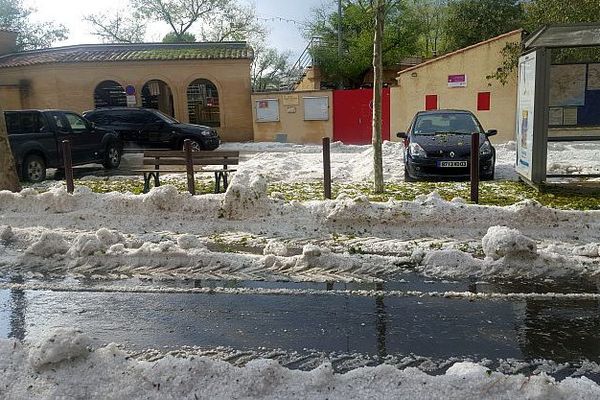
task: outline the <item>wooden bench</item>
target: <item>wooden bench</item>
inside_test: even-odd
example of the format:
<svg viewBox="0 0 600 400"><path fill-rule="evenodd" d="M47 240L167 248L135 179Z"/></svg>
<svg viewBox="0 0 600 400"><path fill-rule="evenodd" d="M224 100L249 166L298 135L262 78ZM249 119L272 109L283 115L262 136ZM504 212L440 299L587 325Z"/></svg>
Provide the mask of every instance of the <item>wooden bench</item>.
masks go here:
<svg viewBox="0 0 600 400"><path fill-rule="evenodd" d="M239 151L205 151L191 152L191 158L188 163L185 151L146 150L143 155L143 164L146 168L132 171L138 173L143 173L144 177L144 187L143 192L146 193L150 190L151 181L154 180L154 187L160 187L160 174L177 173L187 173L188 176L188 188L192 194L195 194L194 183L194 173L214 173L215 183L214 193L220 193L223 185L223 192L227 189L230 174L237 171L228 167L239 164ZM204 167L218 166L218 168L204 168Z"/></svg>

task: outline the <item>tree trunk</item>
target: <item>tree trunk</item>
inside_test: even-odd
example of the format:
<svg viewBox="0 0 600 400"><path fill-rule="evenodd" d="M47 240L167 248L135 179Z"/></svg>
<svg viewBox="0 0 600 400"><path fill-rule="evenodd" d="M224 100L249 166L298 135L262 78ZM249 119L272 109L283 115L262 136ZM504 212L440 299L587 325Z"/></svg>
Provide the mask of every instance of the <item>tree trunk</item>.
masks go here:
<svg viewBox="0 0 600 400"><path fill-rule="evenodd" d="M374 83L373 88L374 92L373 99L373 124L372 141L374 153L374 192L380 194L384 192L383 169L382 146L382 89L383 85L382 80L382 47L383 25L385 6L385 0L376 0L376 14L373 57L374 79Z"/></svg>
<svg viewBox="0 0 600 400"><path fill-rule="evenodd" d="M4 111L0 108L0 190L7 190L17 192L21 190L15 162L12 153L8 137L4 115Z"/></svg>

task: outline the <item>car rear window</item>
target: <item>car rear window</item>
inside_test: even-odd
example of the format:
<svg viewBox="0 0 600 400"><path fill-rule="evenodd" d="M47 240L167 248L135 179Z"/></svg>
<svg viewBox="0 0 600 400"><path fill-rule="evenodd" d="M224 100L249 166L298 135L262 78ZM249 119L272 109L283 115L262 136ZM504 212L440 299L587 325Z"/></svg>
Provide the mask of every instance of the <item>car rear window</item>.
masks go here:
<svg viewBox="0 0 600 400"><path fill-rule="evenodd" d="M95 123L98 125L108 125L112 124L114 119L110 113L108 112L93 112L91 113L85 114L85 118L90 121Z"/></svg>
<svg viewBox="0 0 600 400"><path fill-rule="evenodd" d="M467 113L436 113L419 115L416 120L413 130L415 134L432 134L438 132L473 133L482 131L481 130L473 115Z"/></svg>
<svg viewBox="0 0 600 400"><path fill-rule="evenodd" d="M8 134L19 134L38 133L47 131L46 119L38 111L26 111L24 112L5 112L5 116Z"/></svg>

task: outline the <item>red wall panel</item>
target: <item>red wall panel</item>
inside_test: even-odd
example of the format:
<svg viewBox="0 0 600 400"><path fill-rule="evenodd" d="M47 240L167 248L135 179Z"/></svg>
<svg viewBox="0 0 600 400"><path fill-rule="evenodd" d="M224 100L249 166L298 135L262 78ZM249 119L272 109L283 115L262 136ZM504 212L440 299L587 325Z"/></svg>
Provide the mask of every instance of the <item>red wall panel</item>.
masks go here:
<svg viewBox="0 0 600 400"><path fill-rule="evenodd" d="M438 96L436 95L426 95L425 98L425 110L428 111L433 110L437 110L438 108Z"/></svg>
<svg viewBox="0 0 600 400"><path fill-rule="evenodd" d="M333 94L333 103L334 141L340 141L346 144L368 144L372 142L372 115L373 111L372 107L373 93L373 89L358 89L354 90L336 90ZM384 87L382 101L382 134L383 140L390 140L390 89Z"/></svg>
<svg viewBox="0 0 600 400"><path fill-rule="evenodd" d="M480 92L479 94L478 92L477 105L477 110L480 111L489 111L491 108L491 93L489 92Z"/></svg>

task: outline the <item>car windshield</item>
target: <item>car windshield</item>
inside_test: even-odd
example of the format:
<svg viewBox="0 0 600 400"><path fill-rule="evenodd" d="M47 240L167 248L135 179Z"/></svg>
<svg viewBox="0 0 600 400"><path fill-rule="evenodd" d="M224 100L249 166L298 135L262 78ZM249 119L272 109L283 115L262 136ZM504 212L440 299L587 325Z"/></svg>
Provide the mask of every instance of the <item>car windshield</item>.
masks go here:
<svg viewBox="0 0 600 400"><path fill-rule="evenodd" d="M418 116L414 124L413 133L417 135L429 135L439 133L446 133L469 134L476 132L481 132L480 127L473 115L466 113L447 112L449 113L439 113L423 114Z"/></svg>
<svg viewBox="0 0 600 400"><path fill-rule="evenodd" d="M152 111L164 121L170 123L174 123L179 124L180 122L174 118L167 115L157 110Z"/></svg>

